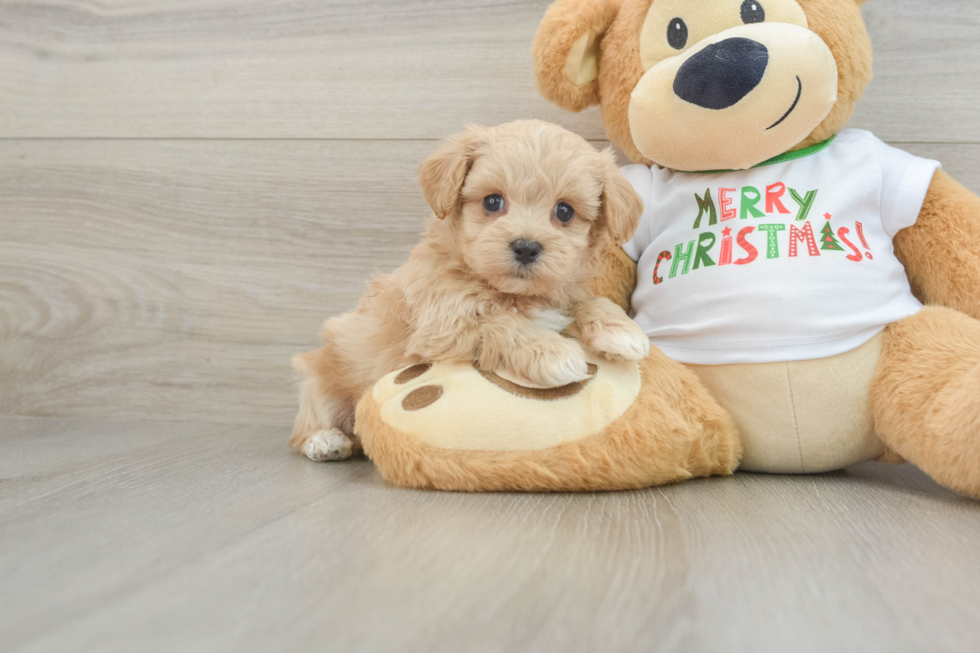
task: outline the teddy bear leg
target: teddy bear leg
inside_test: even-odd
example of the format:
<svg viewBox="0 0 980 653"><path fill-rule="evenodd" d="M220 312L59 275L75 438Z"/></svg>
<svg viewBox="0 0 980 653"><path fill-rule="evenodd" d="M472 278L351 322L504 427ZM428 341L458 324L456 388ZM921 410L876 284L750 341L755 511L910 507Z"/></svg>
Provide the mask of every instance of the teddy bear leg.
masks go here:
<svg viewBox="0 0 980 653"><path fill-rule="evenodd" d="M889 326L870 395L870 404L877 434L896 453L919 467L941 484L959 493L980 499L980 321L952 309L928 306L918 314Z"/></svg>

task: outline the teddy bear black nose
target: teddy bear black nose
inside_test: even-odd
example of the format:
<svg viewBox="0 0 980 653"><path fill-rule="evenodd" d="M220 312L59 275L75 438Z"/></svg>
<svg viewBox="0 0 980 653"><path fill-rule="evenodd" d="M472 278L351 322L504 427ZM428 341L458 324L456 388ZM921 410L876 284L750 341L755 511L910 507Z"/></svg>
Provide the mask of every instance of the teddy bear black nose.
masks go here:
<svg viewBox="0 0 980 653"><path fill-rule="evenodd" d="M731 38L708 46L687 60L680 68L675 78L673 88L676 95L683 100L704 108L718 110L733 106L751 92L761 82L768 64L769 57L767 48L760 43L746 38Z"/></svg>
<svg viewBox="0 0 980 653"><path fill-rule="evenodd" d="M533 263L540 254L542 250L542 245L538 242L525 239L520 239L511 242L510 246L516 260L522 265L529 265Z"/></svg>

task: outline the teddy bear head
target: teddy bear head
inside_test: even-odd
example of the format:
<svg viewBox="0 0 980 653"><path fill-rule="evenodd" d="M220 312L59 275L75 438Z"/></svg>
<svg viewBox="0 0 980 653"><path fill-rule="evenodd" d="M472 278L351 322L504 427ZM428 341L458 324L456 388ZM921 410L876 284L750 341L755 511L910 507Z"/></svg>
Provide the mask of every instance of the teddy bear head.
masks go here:
<svg viewBox="0 0 980 653"><path fill-rule="evenodd" d="M534 45L535 70L540 92L564 108L575 112L600 103L609 138L634 161L685 171L746 169L787 152L823 142L842 129L871 78L871 44L859 9L864 0L559 0L550 7L539 28Z"/></svg>

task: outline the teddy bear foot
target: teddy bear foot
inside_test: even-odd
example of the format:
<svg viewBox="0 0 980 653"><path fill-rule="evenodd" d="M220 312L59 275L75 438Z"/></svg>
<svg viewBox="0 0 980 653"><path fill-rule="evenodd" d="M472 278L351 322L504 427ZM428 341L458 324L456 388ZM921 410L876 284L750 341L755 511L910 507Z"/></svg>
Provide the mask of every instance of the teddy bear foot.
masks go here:
<svg viewBox="0 0 980 653"><path fill-rule="evenodd" d="M945 450L954 450L958 453L946 463L949 467L943 474L944 478L938 480L952 489L965 495L980 499L980 364L957 382L950 384L936 396L930 408L927 422L935 435L935 442Z"/></svg>
<svg viewBox="0 0 980 653"><path fill-rule="evenodd" d="M354 450L354 442L339 429L334 428L319 431L310 437L303 446L303 453L310 459L317 462L324 462L345 460L353 456Z"/></svg>
<svg viewBox="0 0 980 653"><path fill-rule="evenodd" d="M957 431L974 435L980 444L980 364L967 374L957 383L951 384L936 396L931 409L931 422L941 429L948 431Z"/></svg>
<svg viewBox="0 0 980 653"><path fill-rule="evenodd" d="M980 321L949 308L929 306L910 317L888 326L870 395L871 410L876 433L887 446L900 456L918 467L940 484L960 494L980 500Z"/></svg>

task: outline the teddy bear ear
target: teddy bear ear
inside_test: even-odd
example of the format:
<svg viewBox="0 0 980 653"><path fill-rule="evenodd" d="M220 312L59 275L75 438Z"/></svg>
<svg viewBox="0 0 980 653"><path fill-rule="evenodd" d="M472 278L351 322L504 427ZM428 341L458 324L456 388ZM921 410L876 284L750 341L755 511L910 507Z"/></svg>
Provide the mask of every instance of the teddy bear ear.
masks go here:
<svg viewBox="0 0 980 653"><path fill-rule="evenodd" d="M557 0L547 11L539 27L534 41L533 52L537 85L543 95L566 110L579 111L599 103L598 75L601 39L613 21L619 10L621 0Z"/></svg>

